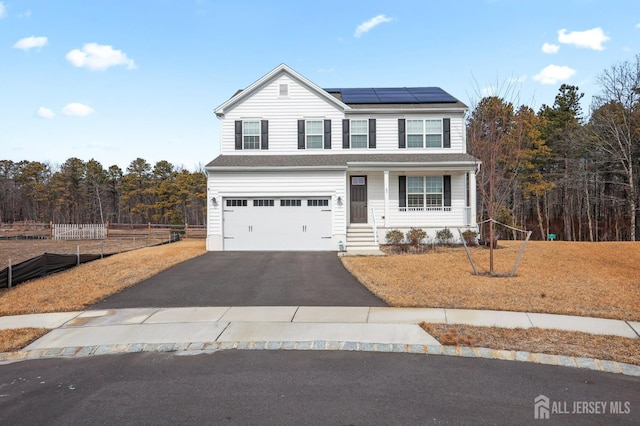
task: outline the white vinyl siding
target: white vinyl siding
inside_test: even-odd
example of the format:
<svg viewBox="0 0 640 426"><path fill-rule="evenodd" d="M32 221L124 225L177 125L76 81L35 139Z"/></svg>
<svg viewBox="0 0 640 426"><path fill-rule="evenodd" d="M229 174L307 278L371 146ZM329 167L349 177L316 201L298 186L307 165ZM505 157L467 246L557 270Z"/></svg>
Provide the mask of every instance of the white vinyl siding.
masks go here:
<svg viewBox="0 0 640 426"><path fill-rule="evenodd" d="M350 120L350 148L368 148L368 120Z"/></svg>
<svg viewBox="0 0 640 426"><path fill-rule="evenodd" d="M210 189L208 195L210 201L212 197L217 197L218 205L214 206L209 200L208 217L208 234L222 235L222 220L221 215L224 206L219 199L223 198L252 198L267 199L276 197L280 199L313 198L313 199L331 197L333 213L332 224L334 234L346 234L346 202L345 171L321 171L305 172L301 171L289 172L264 172L246 172L242 173L230 172L209 173L207 185ZM342 205L334 201L341 197Z"/></svg>
<svg viewBox="0 0 640 426"><path fill-rule="evenodd" d="M420 208L410 209L412 208L401 209L399 206L399 193L398 176L404 173L391 172L389 178L389 215L387 219L388 226L399 228L417 226L425 229L430 227L440 229L447 227L452 228L467 226L465 215L466 201L466 173L451 173L451 207L442 207ZM434 173L425 177L433 177L434 179L442 181L443 172ZM416 173L411 175L407 176L407 187L411 177L425 178L424 173Z"/></svg>
<svg viewBox="0 0 640 426"><path fill-rule="evenodd" d="M332 151L339 153L343 150L339 142L342 130L342 119L345 118L343 111L308 89L287 75L281 75L226 112L224 118L220 120L221 148L221 154L244 155L255 155L256 151L235 150L234 139L234 120L243 120L258 117L269 122L269 150L260 150L260 155L305 154L313 153L326 154L328 150L298 150L297 143L297 120L331 119L332 134L333 138ZM280 84L288 84L288 97L279 96Z"/></svg>
<svg viewBox="0 0 640 426"><path fill-rule="evenodd" d="M256 155L254 150L235 150L234 135L234 120L253 120L256 116L269 121L269 150L260 150L260 155L305 154L315 153L320 154L349 154L354 152L342 148L341 140L343 119L360 120L376 119L376 154L398 153L398 118L409 120L437 120L441 122L443 118L451 118L450 130L451 148L422 148L434 153L466 153L466 144L464 122L464 113L443 113L435 111L427 114L397 113L374 113L360 114L354 109L345 113L335 105L326 101L294 79L285 74L276 78L232 108L225 112L225 117L220 121L221 141L221 154ZM333 141L331 150L297 150L297 120L315 118L331 119ZM287 97L279 97L280 84L287 84L289 93ZM411 148L416 151L421 148Z"/></svg>
<svg viewBox="0 0 640 426"><path fill-rule="evenodd" d="M407 120L418 119L420 116L424 121L425 114L418 115L380 114L367 114L367 118L376 118L376 145L375 154L400 153L406 153L408 149L402 149L398 148L398 118L404 118ZM464 121L462 113L454 114L433 113L427 116L431 119L441 122L443 118L450 118L450 148L411 148L411 151L417 151L422 150L429 153L466 153L466 141L464 133ZM354 152L344 149L331 152L336 153L352 154ZM334 138L339 135L341 131L334 128ZM341 144L334 144L332 149L341 148ZM351 120L362 119L359 117L350 117Z"/></svg>

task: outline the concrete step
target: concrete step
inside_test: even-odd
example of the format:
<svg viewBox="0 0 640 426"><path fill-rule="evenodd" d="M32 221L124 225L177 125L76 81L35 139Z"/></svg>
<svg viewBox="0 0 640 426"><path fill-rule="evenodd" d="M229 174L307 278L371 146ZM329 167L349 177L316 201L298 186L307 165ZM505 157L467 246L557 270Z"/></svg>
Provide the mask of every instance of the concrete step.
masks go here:
<svg viewBox="0 0 640 426"><path fill-rule="evenodd" d="M347 249L350 247L369 247L367 246L373 247L377 247L374 241L348 241L346 245Z"/></svg>
<svg viewBox="0 0 640 426"><path fill-rule="evenodd" d="M347 235L366 234L373 235L373 230L371 229L360 229L354 230L350 229L348 230L347 231Z"/></svg>
<svg viewBox="0 0 640 426"><path fill-rule="evenodd" d="M353 236L347 236L346 241L347 239L347 243L351 242L352 241L370 241L374 243L375 239L373 235L355 235Z"/></svg>

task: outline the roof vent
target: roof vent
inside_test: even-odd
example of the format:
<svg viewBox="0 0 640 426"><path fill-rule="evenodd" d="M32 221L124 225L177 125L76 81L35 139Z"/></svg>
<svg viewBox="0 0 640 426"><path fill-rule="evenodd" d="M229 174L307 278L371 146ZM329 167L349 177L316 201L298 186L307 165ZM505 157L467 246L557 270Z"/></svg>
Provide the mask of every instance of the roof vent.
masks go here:
<svg viewBox="0 0 640 426"><path fill-rule="evenodd" d="M289 88L288 84L284 83L286 84L279 84L279 97L287 97L288 95L288 88Z"/></svg>

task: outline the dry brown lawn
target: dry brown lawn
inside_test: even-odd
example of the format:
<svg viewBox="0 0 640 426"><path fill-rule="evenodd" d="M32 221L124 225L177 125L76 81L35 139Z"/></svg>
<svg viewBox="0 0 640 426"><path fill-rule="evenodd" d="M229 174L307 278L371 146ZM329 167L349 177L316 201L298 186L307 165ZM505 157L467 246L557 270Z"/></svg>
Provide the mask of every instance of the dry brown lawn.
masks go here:
<svg viewBox="0 0 640 426"><path fill-rule="evenodd" d="M0 270L6 268L11 260L11 264L13 265L40 255L44 253L67 254L77 254L78 248L81 254L86 254L117 253L149 246L163 242L158 238L149 239L142 237L138 238L112 238L104 240L82 240L78 241L70 240L0 240Z"/></svg>
<svg viewBox="0 0 640 426"><path fill-rule="evenodd" d="M528 329L510 329L491 327L482 327L463 325L434 324L422 323L422 327L442 344L446 345L484 347L488 348L521 351L601 359L640 365L640 339L633 339L615 336L594 335L586 333L532 328Z"/></svg>
<svg viewBox="0 0 640 426"><path fill-rule="evenodd" d="M19 329L0 330L0 352L5 352L18 351L48 332L49 330L41 328L23 328Z"/></svg>
<svg viewBox="0 0 640 426"><path fill-rule="evenodd" d="M475 276L463 248L442 248L423 254L405 254L382 257L342 257L344 266L369 289L392 306L508 310L588 316L640 321L640 242L611 242L591 243L530 241L527 247L515 277L503 277ZM495 253L495 271L502 273L510 273L522 243L518 241L501 241ZM485 248L473 248L472 256L480 273L487 272L489 263L489 250Z"/></svg>
<svg viewBox="0 0 640 426"><path fill-rule="evenodd" d="M176 264L205 253L204 240L184 240L179 242L153 247L149 247L118 254L81 265L70 270L27 282L11 289L0 290L0 316L38 313L72 311L82 310L108 296L140 282Z"/></svg>
<svg viewBox="0 0 640 426"><path fill-rule="evenodd" d="M457 249L444 249L419 255L402 255L383 257L344 257L343 264L366 286L393 306L411 306L492 309L585 315L634 320L640 319L640 243L596 243L530 242L515 278L495 278L473 275L464 251ZM5 315L82 310L109 295L118 292L176 264L204 253L204 242L200 240L186 240L177 243L127 252L85 264L70 270L22 284L11 290L0 290L0 316ZM521 350L608 359L640 365L640 340L541 329L513 330L495 328L429 324L427 330L444 344L481 346L499 349ZM0 351L18 350L46 332L42 329L21 329L0 332ZM502 249L496 251L496 269L501 272L509 272L520 246L518 242L501 242ZM479 248L472 251L478 267L486 269L488 262L488 250Z"/></svg>

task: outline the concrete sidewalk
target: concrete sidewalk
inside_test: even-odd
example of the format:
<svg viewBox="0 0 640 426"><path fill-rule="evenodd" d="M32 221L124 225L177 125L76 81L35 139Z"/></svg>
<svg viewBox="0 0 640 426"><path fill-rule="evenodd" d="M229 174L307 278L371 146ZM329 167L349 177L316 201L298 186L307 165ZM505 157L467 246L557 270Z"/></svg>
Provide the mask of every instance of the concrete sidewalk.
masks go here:
<svg viewBox="0 0 640 426"><path fill-rule="evenodd" d="M377 350L381 351L429 353L529 361L597 369L640 376L640 367L604 361L511 351L499 351L482 348L458 348L441 346L439 342L418 326L420 322L490 326L506 328L547 328L635 338L640 338L640 322L630 322L618 320L537 313L429 308L357 307L268 306L249 307L233 307L132 308L0 317L0 329L13 329L27 327L49 328L50 332L17 353L0 355L0 362L32 358L148 351L173 351L193 353L209 350L236 349L276 349Z"/></svg>

